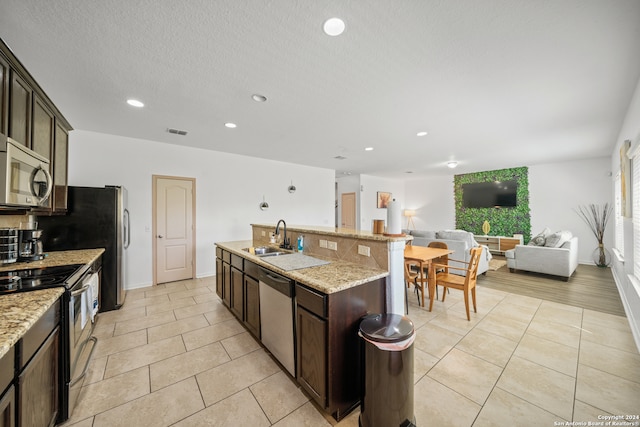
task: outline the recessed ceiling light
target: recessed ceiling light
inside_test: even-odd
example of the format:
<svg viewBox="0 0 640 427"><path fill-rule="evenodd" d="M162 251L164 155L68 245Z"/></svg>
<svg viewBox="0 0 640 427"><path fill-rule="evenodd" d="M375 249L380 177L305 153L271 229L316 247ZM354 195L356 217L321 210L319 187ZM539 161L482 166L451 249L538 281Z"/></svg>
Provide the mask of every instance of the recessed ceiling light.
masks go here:
<svg viewBox="0 0 640 427"><path fill-rule="evenodd" d="M411 174L414 172L412 171L405 171L406 174Z"/></svg>
<svg viewBox="0 0 640 427"><path fill-rule="evenodd" d="M417 136L421 137L422 136L426 136L427 134L427 132L425 131L420 131L422 132L418 132L417 135Z"/></svg>
<svg viewBox="0 0 640 427"><path fill-rule="evenodd" d="M344 21L339 18L334 18L329 19L324 22L323 29L326 34L330 36L337 36L343 33L345 29L345 25Z"/></svg>
<svg viewBox="0 0 640 427"><path fill-rule="evenodd" d="M140 108L144 107L144 103L138 100L134 99L129 99L126 101L129 105Z"/></svg>
<svg viewBox="0 0 640 427"><path fill-rule="evenodd" d="M252 97L253 100L257 102L266 102L267 98L263 95L259 94L253 94Z"/></svg>
<svg viewBox="0 0 640 427"><path fill-rule="evenodd" d="M375 149L372 147L367 147L366 146L365 151L372 151Z"/></svg>
<svg viewBox="0 0 640 427"><path fill-rule="evenodd" d="M235 128L238 126L234 123L228 122L224 124L225 127L230 128Z"/></svg>
<svg viewBox="0 0 640 427"><path fill-rule="evenodd" d="M455 161L449 161L447 164L448 167L450 168L454 168L456 167L458 163Z"/></svg>

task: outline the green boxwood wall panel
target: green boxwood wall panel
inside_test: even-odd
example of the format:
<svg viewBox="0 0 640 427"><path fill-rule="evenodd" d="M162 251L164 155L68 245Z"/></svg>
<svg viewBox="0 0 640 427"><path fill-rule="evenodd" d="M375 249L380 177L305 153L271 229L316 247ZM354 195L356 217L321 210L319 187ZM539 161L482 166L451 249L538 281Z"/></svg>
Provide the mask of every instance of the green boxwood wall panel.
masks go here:
<svg viewBox="0 0 640 427"><path fill-rule="evenodd" d="M489 235L498 236L511 236L515 234L523 234L525 245L530 240L531 234L528 181L528 167L523 167L480 172L454 176L454 192L456 219L456 228L472 232L477 235L484 235L482 228L484 221L488 221L490 225ZM506 181L509 180L517 180L517 206L506 208L463 208L462 184L496 181Z"/></svg>

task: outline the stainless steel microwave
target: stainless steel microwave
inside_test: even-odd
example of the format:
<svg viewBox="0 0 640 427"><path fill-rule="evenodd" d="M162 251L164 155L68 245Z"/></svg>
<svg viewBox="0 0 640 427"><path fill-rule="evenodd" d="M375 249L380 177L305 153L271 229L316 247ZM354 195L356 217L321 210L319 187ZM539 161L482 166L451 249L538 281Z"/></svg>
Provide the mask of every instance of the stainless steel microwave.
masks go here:
<svg viewBox="0 0 640 427"><path fill-rule="evenodd" d="M50 163L47 159L10 138L0 134L0 205L5 206L32 207L44 204L50 196L53 182L49 171Z"/></svg>

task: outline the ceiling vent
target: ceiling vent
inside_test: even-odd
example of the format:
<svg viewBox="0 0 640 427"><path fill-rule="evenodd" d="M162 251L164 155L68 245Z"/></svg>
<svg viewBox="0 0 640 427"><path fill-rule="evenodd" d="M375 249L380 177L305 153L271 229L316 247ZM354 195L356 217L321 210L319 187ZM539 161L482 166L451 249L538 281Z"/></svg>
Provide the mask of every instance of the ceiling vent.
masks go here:
<svg viewBox="0 0 640 427"><path fill-rule="evenodd" d="M339 155L337 156L335 156L334 159L341 160L345 160L346 158L346 157Z"/></svg>
<svg viewBox="0 0 640 427"><path fill-rule="evenodd" d="M168 133L175 134L183 136L187 135L188 132L184 130L180 130L173 128L168 128L167 131Z"/></svg>

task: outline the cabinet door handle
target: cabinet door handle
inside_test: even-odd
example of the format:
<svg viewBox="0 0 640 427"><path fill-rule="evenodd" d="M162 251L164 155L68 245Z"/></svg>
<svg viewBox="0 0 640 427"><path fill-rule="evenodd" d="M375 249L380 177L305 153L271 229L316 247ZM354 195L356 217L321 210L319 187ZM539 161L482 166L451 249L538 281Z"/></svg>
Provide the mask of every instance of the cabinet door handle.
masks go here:
<svg viewBox="0 0 640 427"><path fill-rule="evenodd" d="M163 238L163 235L159 235L156 237L160 238Z"/></svg>

